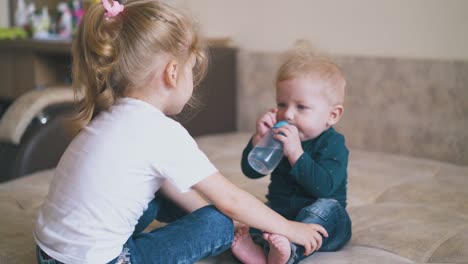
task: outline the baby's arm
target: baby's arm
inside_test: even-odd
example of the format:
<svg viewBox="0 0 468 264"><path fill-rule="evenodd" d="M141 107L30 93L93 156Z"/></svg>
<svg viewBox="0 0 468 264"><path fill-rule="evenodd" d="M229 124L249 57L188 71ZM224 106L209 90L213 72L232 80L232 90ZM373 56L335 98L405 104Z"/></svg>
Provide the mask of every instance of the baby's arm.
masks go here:
<svg viewBox="0 0 468 264"><path fill-rule="evenodd" d="M232 219L236 220L269 233L274 233L282 235L286 237L293 242L304 246L306 256L314 251L321 243L322 239L321 235L328 237L326 230L321 226L313 224L307 224L290 221L280 215L269 208L257 199L247 192L239 188L226 179L219 173L214 173L192 187L203 195L221 211Z"/></svg>
<svg viewBox="0 0 468 264"><path fill-rule="evenodd" d="M253 148L252 140L251 139L245 148L244 148L241 159L241 169L244 175L252 179L257 179L266 176L266 175L257 172L257 171L252 168L248 161L248 156L251 151Z"/></svg>
<svg viewBox="0 0 468 264"><path fill-rule="evenodd" d="M318 153L312 156L307 153L303 153L291 169L291 174L294 178L307 192L316 197L326 197L336 191L346 179L346 174L348 155L348 151L344 143L344 137L340 135L334 135L332 139L328 141L327 145L324 145Z"/></svg>
<svg viewBox="0 0 468 264"><path fill-rule="evenodd" d="M293 125L286 125L274 130L275 133L274 138L281 142L283 146L283 152L284 156L288 158L290 165L293 166L299 158L304 152L301 143L301 141L297 127Z"/></svg>

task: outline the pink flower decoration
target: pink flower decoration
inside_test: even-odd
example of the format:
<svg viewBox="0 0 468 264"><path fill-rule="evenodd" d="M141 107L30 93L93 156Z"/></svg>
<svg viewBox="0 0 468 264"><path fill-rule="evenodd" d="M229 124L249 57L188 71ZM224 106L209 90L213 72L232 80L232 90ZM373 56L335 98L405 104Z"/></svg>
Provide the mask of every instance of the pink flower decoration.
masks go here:
<svg viewBox="0 0 468 264"><path fill-rule="evenodd" d="M103 6L106 11L105 15L106 17L106 19L108 19L117 15L124 10L124 5L121 4L117 1L112 1L112 6L111 3L107 0L101 0Z"/></svg>

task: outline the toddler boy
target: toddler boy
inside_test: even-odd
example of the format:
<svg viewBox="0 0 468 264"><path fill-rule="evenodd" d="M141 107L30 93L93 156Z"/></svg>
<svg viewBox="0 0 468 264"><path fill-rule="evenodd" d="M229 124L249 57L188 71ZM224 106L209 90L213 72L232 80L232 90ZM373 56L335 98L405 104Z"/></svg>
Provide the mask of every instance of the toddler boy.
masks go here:
<svg viewBox="0 0 468 264"><path fill-rule="evenodd" d="M302 45L291 51L277 72L276 87L276 107L259 118L256 124L256 131L243 152L241 165L244 174L248 177L254 179L266 176L257 172L248 164L247 157L255 144L279 121L288 121L288 125L275 129L275 138L283 144L284 158L272 173L267 198L267 205L288 219L324 227L328 233L328 238L317 232L315 238L316 242L315 251L336 251L343 247L351 238L351 221L346 210L347 188L347 165L349 152L345 144L344 136L332 127L342 118L345 87L345 79L339 67L333 62L325 57L316 55L308 45ZM233 254L242 262L255 264L270 263L296 263L304 258L304 248L289 242L287 238L277 234L262 233L260 231L244 226L237 231L232 248Z"/></svg>

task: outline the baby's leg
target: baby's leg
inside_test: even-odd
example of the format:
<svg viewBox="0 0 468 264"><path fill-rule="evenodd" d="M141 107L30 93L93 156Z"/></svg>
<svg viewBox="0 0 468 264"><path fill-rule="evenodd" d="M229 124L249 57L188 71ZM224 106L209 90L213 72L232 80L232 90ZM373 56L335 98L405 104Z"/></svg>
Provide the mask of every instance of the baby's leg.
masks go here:
<svg viewBox="0 0 468 264"><path fill-rule="evenodd" d="M235 234L234 241L231 247L232 252L236 258L245 264L266 264L267 260L262 248L258 245L254 243L250 235L248 226L244 226L240 228Z"/></svg>
<svg viewBox="0 0 468 264"><path fill-rule="evenodd" d="M328 231L328 237L322 237L322 244L318 251L325 252L330 252L339 250L351 239L351 221L346 210L339 202L334 199L320 198L313 204L303 208L296 217L295 221L306 223L310 223L319 224Z"/></svg>
<svg viewBox="0 0 468 264"><path fill-rule="evenodd" d="M281 235L275 234L264 233L263 238L268 241L270 250L268 256L268 264L284 264L289 260L291 253L291 249L289 240L285 237Z"/></svg>

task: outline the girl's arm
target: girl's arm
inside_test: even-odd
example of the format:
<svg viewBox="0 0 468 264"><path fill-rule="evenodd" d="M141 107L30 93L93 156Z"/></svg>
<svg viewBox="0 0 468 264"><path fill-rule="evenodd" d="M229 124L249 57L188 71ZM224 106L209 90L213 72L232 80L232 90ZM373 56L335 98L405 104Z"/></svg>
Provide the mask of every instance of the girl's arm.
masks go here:
<svg viewBox="0 0 468 264"><path fill-rule="evenodd" d="M192 187L204 196L215 206L226 215L233 219L266 232L283 235L293 242L305 246L305 255L310 254L321 245L322 238L320 234L326 237L328 236L327 232L322 226L314 224L306 224L298 222L289 221L269 208L249 193L239 188L226 179L219 173L215 173L196 184Z"/></svg>
<svg viewBox="0 0 468 264"><path fill-rule="evenodd" d="M190 191L182 193L173 185L170 181L166 180L160 189L161 193L184 210L189 213L190 213L204 206L209 205L208 202L195 191Z"/></svg>

